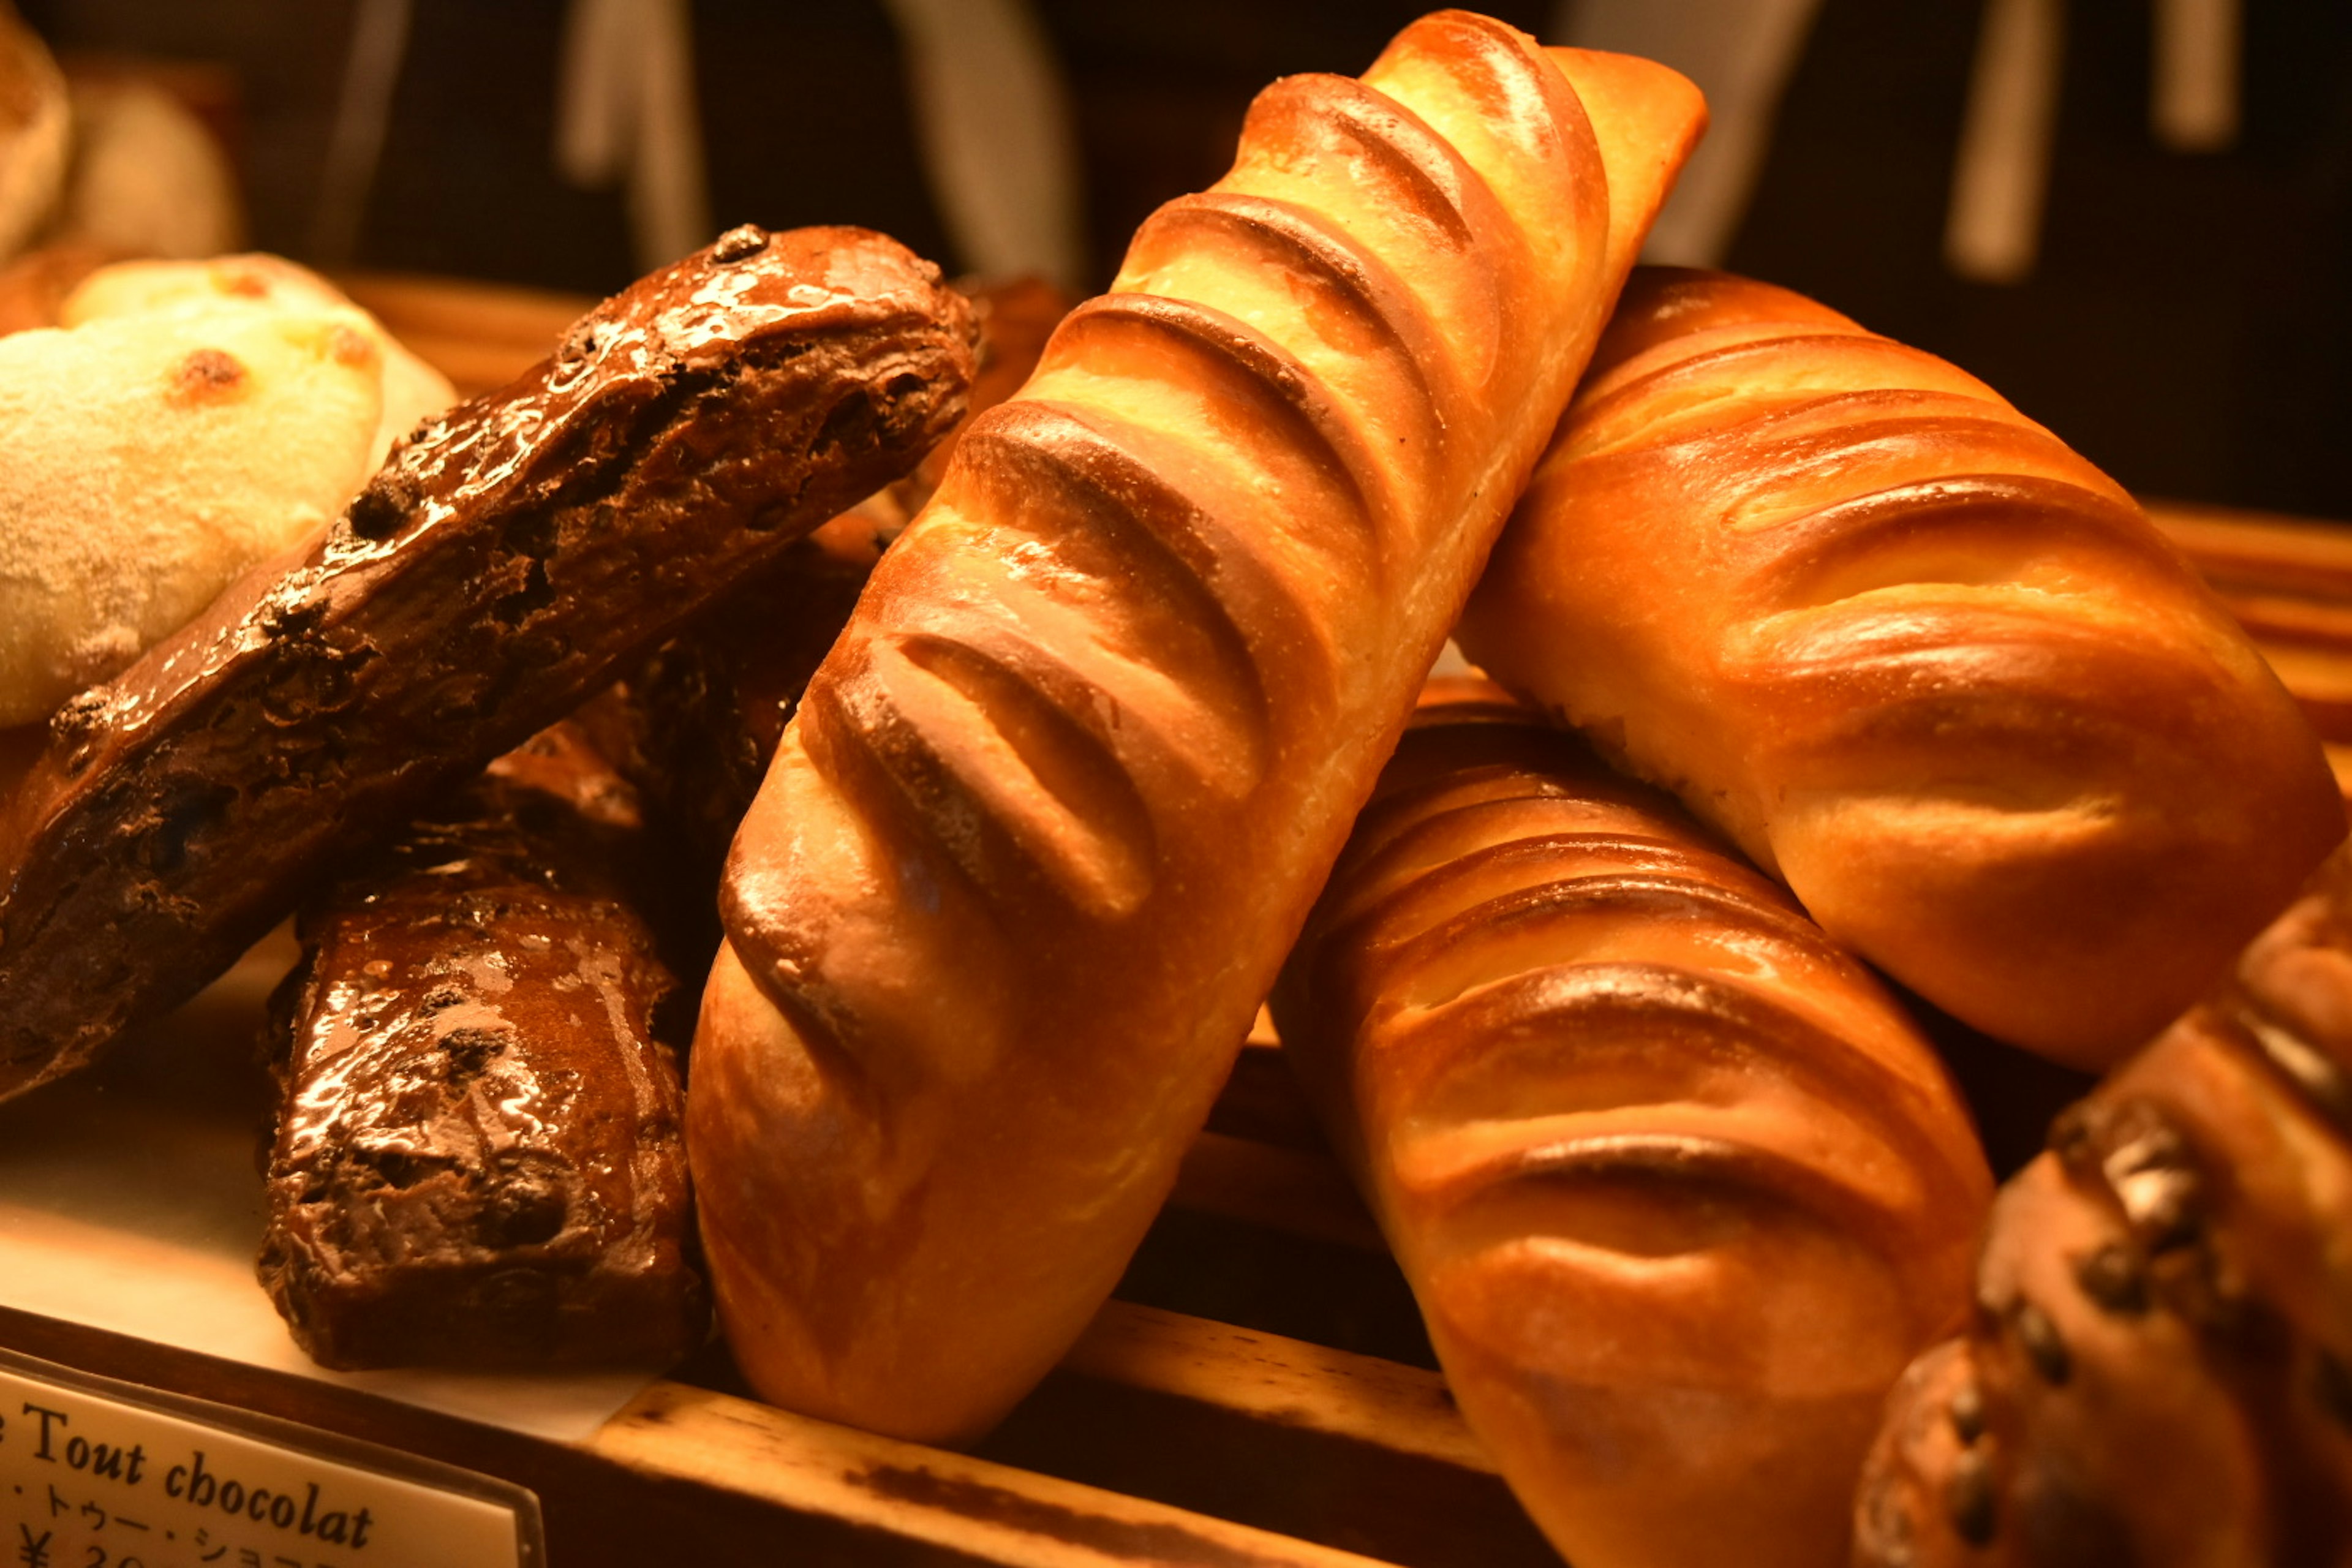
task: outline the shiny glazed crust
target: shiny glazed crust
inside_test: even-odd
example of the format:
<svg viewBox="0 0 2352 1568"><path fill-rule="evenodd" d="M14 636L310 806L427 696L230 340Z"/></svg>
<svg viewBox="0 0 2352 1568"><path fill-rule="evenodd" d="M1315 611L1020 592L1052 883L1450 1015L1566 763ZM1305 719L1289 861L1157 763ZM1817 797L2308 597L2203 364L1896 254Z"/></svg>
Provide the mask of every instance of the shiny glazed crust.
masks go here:
<svg viewBox="0 0 2352 1568"><path fill-rule="evenodd" d="M1412 1283L1455 1398L1537 1522L1578 1568L1654 1568L1714 1562L1802 1567L1839 1560L1858 1471L1888 1390L1910 1358L1966 1312L1970 1251L1991 1184L1965 1110L1929 1047L1880 984L1813 928L1786 896L1657 793L1609 772L1579 742L1500 701L1425 705L1357 826L1274 996L1283 1041Z"/></svg>
<svg viewBox="0 0 2352 1568"><path fill-rule="evenodd" d="M2346 826L2317 741L2249 643L2122 489L1969 375L1780 289L1720 275L1655 269L1639 274L1465 618L1464 649L1500 680L1584 729L1636 773L1669 787L1789 884L1826 930L1969 1024L2079 1067L2105 1066L2164 1026L2286 900Z"/></svg>
<svg viewBox="0 0 2352 1568"><path fill-rule="evenodd" d="M502 759L310 902L299 922L305 955L278 1000L280 1116L268 1167L268 1223L258 1272L299 1344L327 1366L665 1364L695 1349L709 1330L708 1298L695 1267L678 1065L657 1029L677 1023L677 985L640 907L645 844L627 788L568 725L557 725Z"/></svg>
<svg viewBox="0 0 2352 1568"><path fill-rule="evenodd" d="M1512 29L1445 12L1403 33L1364 79L1295 77L1260 95L1227 180L1163 208L1143 226L1112 292L1067 317L1024 391L971 425L931 504L882 561L849 628L812 683L734 847L721 901L729 937L706 991L689 1100L690 1152L720 1317L740 1366L768 1399L908 1437L955 1440L985 1429L1045 1371L1103 1301L1156 1208L1597 331L1701 110L1687 82L1619 57L1547 57Z"/></svg>
<svg viewBox="0 0 2352 1568"><path fill-rule="evenodd" d="M2352 1551L2352 860L2337 854L2308 894L2249 948L2231 978L2053 1126L2050 1149L2000 1193L1979 1270L1976 1311L1965 1335L1923 1356L1893 1402L1859 1496L1855 1563L1871 1568L2341 1563Z"/></svg>
<svg viewBox="0 0 2352 1568"><path fill-rule="evenodd" d="M971 371L967 310L930 268L883 236L839 227L766 235L747 226L582 317L556 355L511 385L421 426L323 536L235 583L200 618L59 711L44 735L0 736L0 1095L20 1091L81 1064L131 1025L187 996L289 910L320 871L562 714L734 581L847 505L908 470L960 415Z"/></svg>

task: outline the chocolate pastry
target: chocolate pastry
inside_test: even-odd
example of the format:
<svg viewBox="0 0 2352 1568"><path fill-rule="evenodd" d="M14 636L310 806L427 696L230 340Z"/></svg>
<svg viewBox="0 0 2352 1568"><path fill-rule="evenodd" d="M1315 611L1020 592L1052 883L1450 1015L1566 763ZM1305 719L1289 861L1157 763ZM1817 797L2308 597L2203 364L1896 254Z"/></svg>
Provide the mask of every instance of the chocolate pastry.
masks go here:
<svg viewBox="0 0 2352 1568"><path fill-rule="evenodd" d="M83 1064L131 1024L187 996L278 919L333 861L568 710L626 661L656 646L721 590L819 523L908 469L961 414L971 371L967 308L930 268L880 235L834 227L767 234L747 225L587 313L551 358L509 387L419 427L338 521L293 554L257 568L116 679L68 702L31 759L1 774L0 1095L21 1091Z"/></svg>
<svg viewBox="0 0 2352 1568"><path fill-rule="evenodd" d="M661 961L626 872L644 847L633 795L567 723L536 736L308 905L299 922L305 957L278 995L272 1025L284 1107L268 1164L269 1221L258 1272L297 1340L316 1361L341 1368L429 1363L509 1366L676 1359L708 1332L708 1295L690 1260L691 1214L680 1123L684 1093L671 1044L688 1026L676 978Z"/></svg>
<svg viewBox="0 0 2352 1568"><path fill-rule="evenodd" d="M1947 1564L2320 1564L2352 1561L2352 1266L2342 1239L2352 1235L2352 860L2340 853L2324 867L2313 890L2248 948L2231 978L2053 1125L2049 1148L1996 1199L1968 1331L1914 1363L1894 1401L1865 1474L1856 1512L1857 1563L1874 1568L1940 1568Z"/></svg>

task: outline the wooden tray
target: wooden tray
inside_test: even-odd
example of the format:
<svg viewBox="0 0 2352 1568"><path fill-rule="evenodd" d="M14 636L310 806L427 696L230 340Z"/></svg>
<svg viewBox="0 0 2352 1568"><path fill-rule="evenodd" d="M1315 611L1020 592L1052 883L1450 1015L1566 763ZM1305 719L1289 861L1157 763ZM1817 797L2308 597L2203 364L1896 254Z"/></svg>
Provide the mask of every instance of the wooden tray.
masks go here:
<svg viewBox="0 0 2352 1568"><path fill-rule="evenodd" d="M1295 1565L1358 1563L1557 1565L1454 1410L1402 1279L1310 1123L1268 1035L1254 1037L1119 1291L1056 1372L972 1454L949 1453L791 1415L751 1401L719 1348L655 1383L583 1443L550 1443L346 1388L2 1308L0 1345L73 1367L272 1415L497 1476L539 1493L555 1564L750 1563Z"/></svg>
<svg viewBox="0 0 2352 1568"><path fill-rule="evenodd" d="M1308 1119L1264 1029L1247 1046L1177 1186L1116 1295L1055 1373L971 1454L947 1453L798 1417L752 1402L719 1350L651 1384L585 1441L566 1445L520 1436L361 1393L19 1311L0 1310L0 1344L56 1362L345 1434L513 1480L541 1496L552 1562L563 1568L596 1563L1196 1564L1207 1568L1390 1563L1428 1568L1558 1565L1453 1407L1401 1277ZM2352 773L2352 534L2291 521L2159 505L2158 523L2221 590L2330 741L2341 778ZM503 383L539 357L586 300L473 285L358 277L344 285L469 393Z"/></svg>

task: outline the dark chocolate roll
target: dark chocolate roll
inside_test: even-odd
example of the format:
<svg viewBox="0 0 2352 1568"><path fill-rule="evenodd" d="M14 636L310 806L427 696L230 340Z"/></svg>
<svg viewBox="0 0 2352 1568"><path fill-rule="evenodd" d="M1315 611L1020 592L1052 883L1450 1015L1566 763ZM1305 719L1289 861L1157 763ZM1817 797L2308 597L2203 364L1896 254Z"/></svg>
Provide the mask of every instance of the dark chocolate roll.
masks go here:
<svg viewBox="0 0 2352 1568"><path fill-rule="evenodd" d="M0 1095L54 1079L195 990L292 907L322 871L557 717L816 524L908 470L961 414L971 368L968 308L930 267L882 236L841 227L769 234L748 226L635 285L580 320L555 355L511 385L420 427L333 526L290 556L257 568L113 681L68 702L35 753L0 773Z"/></svg>
<svg viewBox="0 0 2352 1568"><path fill-rule="evenodd" d="M298 1342L320 1363L345 1368L417 1364L519 1366L675 1359L708 1332L708 1296L695 1266L677 1059L679 988L637 906L641 830L632 793L570 725L558 725L510 753L308 905L299 923L305 956L278 994L273 1019L282 1109L267 1170L269 1221L258 1272Z"/></svg>
<svg viewBox="0 0 2352 1568"><path fill-rule="evenodd" d="M2306 896L2248 949L2231 979L2054 1124L2048 1149L1999 1194L1978 1272L1974 1316L1966 1332L1916 1362L1892 1403L1857 1500L1857 1563L1873 1567L2341 1563L2352 1558L2352 860L2338 853Z"/></svg>

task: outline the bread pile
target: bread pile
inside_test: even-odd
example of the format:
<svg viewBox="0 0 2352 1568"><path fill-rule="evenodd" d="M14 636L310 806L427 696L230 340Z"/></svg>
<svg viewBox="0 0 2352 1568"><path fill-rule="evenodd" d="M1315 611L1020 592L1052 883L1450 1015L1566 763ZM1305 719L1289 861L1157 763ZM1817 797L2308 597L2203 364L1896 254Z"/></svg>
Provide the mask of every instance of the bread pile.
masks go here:
<svg viewBox="0 0 2352 1568"><path fill-rule="evenodd" d="M701 994L685 1126L712 1295L737 1363L762 1394L798 1410L927 1440L978 1435L1051 1366L1111 1289L1278 973L1282 1031L1415 1287L1458 1396L1538 1521L1579 1565L1834 1559L1884 1394L1926 1346L1865 1498L1862 1541L1885 1563L1927 1562L1937 1529L1975 1549L2096 1469L2068 1444L2144 1393L2150 1450L2182 1409L2273 1409L2297 1376L2340 1404L2347 1292L2306 1260L2340 1095L2317 1039L2352 1003L2340 966L2257 951L2222 1087L2250 1108L2208 1137L2168 1084L2196 1052L2168 1044L2124 1073L2000 1206L1976 1288L1969 1268L1991 1182L1962 1103L1904 1005L1863 961L1980 1027L2081 1066L2123 1060L2282 906L2346 827L2318 744L2243 638L2116 486L1968 374L1766 285L1632 266L1705 112L1686 81L1643 60L1540 47L1499 23L1447 11L1409 27L1362 79L1290 78L1258 99L1229 177L1148 221L1110 292L1064 319L1020 388L819 550L793 541L912 470L960 419L972 373L965 302L879 236L740 228L585 317L531 377L421 426L329 525L246 573L107 683L79 693L0 748L0 1087L46 1082L192 988L366 843L425 824L312 914L310 964L293 996L271 1279L323 1355L367 1360L405 1313L496 1318L503 1340L565 1344L574 1307L617 1300L676 1331L700 1299L672 1241L651 1294L591 1211L677 1216L674 1090L608 1095L640 1166L583 1137L520 1145L493 1110L545 1058L492 997L436 977L449 920L368 879L465 870L467 942L616 891L520 839L514 789L447 801L482 765L633 668L635 710L583 712L584 732L656 767L688 729L656 693L740 694L669 637L724 619L798 659L783 688L731 709L774 748L718 882L723 938ZM194 337L326 312L317 400L341 387L335 460L364 465L397 397L391 352L291 274L235 262L204 275L121 271L78 295L68 342L114 342L144 398L243 397L248 355ZM646 939L601 911L613 1063L623 1077L666 1063ZM2259 1330L2254 1383L2151 1379L2124 1317L2182 1343L2212 1331L2173 1291ZM1399 748L1433 658L1459 618L1469 652L1520 697L1433 707ZM2222 1456L2341 1500L2341 1433L2315 1426L2311 1453ZM692 813L713 837L760 742L721 731L722 787ZM2178 1193L2249 1241L2175 1244ZM338 980L382 932L400 984ZM2107 1316L2085 1328L2048 1300L2058 1268ZM2047 1396L2114 1352L2097 1410ZM1575 724L1628 781L1541 722Z"/></svg>
<svg viewBox="0 0 2352 1568"><path fill-rule="evenodd" d="M771 236L747 225L583 316L555 355L520 380L417 430L332 524L252 570L107 685L83 691L0 759L9 782L0 829L0 1087L13 1093L67 1072L219 972L356 846L374 840L586 697L818 523L913 466L960 416L971 368L967 306L903 247L863 230L812 229Z"/></svg>

